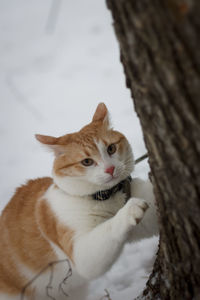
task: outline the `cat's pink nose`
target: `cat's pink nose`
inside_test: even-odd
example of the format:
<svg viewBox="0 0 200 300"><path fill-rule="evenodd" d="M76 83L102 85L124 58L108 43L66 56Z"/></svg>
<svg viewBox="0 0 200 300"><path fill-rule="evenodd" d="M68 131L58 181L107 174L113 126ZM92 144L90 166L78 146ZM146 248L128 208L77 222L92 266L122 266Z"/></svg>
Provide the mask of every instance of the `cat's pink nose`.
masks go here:
<svg viewBox="0 0 200 300"><path fill-rule="evenodd" d="M113 166L111 166L105 170L105 172L111 174L112 176L115 168L114 166Z"/></svg>

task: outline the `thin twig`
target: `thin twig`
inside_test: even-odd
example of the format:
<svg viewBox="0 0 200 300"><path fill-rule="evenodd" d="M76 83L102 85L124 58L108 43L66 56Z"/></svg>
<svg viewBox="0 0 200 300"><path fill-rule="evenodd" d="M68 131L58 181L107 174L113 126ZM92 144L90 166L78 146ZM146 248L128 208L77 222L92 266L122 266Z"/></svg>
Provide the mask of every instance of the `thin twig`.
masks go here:
<svg viewBox="0 0 200 300"><path fill-rule="evenodd" d="M107 289L104 289L104 290L106 294L99 300L107 300L105 299L109 300L112 300L109 293Z"/></svg>
<svg viewBox="0 0 200 300"><path fill-rule="evenodd" d="M21 294L21 300L24 300L26 291L34 281L40 277L44 272L50 268L50 275L48 283L46 287L46 293L47 297L51 299L56 300L56 299L52 297L49 293L49 289L53 289L52 284L54 274L53 269L54 265L61 263L67 262L68 264L68 270L67 274L60 284L59 287L64 283L65 285L67 280L71 275L72 277L72 270L71 265L68 259L64 259L62 260L54 261L50 263L45 267L28 282L23 288ZM63 292L63 288L62 291L66 297L67 296L68 296L67 294Z"/></svg>
<svg viewBox="0 0 200 300"><path fill-rule="evenodd" d="M45 28L45 32L49 34L52 34L55 29L58 18L59 11L61 6L61 1L63 0L52 0L51 8L50 9L46 24Z"/></svg>
<svg viewBox="0 0 200 300"><path fill-rule="evenodd" d="M50 278L48 283L46 287L46 293L47 297L53 300L57 300L49 294L49 290L52 290L53 289L52 285L53 277L53 266L52 262L49 266L51 270L50 273L51 271L50 276Z"/></svg>
<svg viewBox="0 0 200 300"><path fill-rule="evenodd" d="M6 78L6 82L10 90L14 95L15 96L15 100L19 102L20 104L24 106L24 107L27 111L31 112L32 115L38 120L44 119L43 118L39 111L31 104L28 101L24 96L19 89L15 84L11 75L8 75Z"/></svg>
<svg viewBox="0 0 200 300"><path fill-rule="evenodd" d="M148 158L148 154L147 153L137 159L135 160L135 164L137 164L143 160L147 158Z"/></svg>
<svg viewBox="0 0 200 300"><path fill-rule="evenodd" d="M62 286L62 285L66 285L67 279L72 276L72 269L70 264L68 260L68 266L69 268L67 273L65 277L61 283L59 284L59 288L66 297L70 296L64 291L64 290Z"/></svg>

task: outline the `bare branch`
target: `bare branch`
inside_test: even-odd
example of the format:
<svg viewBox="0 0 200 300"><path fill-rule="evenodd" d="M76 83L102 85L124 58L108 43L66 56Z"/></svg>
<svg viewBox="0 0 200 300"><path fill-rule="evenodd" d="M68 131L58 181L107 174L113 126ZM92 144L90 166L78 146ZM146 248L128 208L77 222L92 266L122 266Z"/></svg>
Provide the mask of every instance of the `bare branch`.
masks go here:
<svg viewBox="0 0 200 300"><path fill-rule="evenodd" d="M104 290L106 294L102 297L101 298L100 300L112 300L109 293L107 289L104 289Z"/></svg>
<svg viewBox="0 0 200 300"><path fill-rule="evenodd" d="M58 18L58 16L60 9L62 0L52 0L51 8L50 9L46 24L45 29L46 33L51 34L52 34L55 29Z"/></svg>
<svg viewBox="0 0 200 300"><path fill-rule="evenodd" d="M57 300L53 296L49 294L49 291L53 289L52 282L53 282L54 274L54 266L59 263L63 263L66 262L68 266L67 274L66 275L59 285L59 289L67 298L68 296L62 286L63 284L66 285L67 281L68 278L72 276L72 270L71 265L68 259L63 259L65 260L61 260L55 261L50 263L45 267L28 282L23 288L21 294L21 300L25 300L25 294L28 288L30 288L33 283L45 272L49 269L50 269L50 274L48 283L45 289L47 298L54 300Z"/></svg>
<svg viewBox="0 0 200 300"><path fill-rule="evenodd" d="M8 75L6 78L6 82L10 90L14 95L15 96L15 100L17 101L28 111L38 120L39 120L43 119L43 117L39 111L31 104L28 101L24 96L19 89L15 84L11 75Z"/></svg>

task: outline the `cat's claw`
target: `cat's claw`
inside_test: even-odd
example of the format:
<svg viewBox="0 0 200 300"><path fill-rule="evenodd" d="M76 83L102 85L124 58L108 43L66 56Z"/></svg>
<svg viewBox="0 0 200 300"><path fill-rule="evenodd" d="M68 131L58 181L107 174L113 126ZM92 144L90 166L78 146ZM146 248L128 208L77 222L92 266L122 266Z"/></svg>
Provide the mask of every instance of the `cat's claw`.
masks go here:
<svg viewBox="0 0 200 300"><path fill-rule="evenodd" d="M147 210L149 206L148 205L144 200L136 198L131 198L126 205L127 205L127 208L128 218L131 225L137 225L142 219L144 215L146 210Z"/></svg>

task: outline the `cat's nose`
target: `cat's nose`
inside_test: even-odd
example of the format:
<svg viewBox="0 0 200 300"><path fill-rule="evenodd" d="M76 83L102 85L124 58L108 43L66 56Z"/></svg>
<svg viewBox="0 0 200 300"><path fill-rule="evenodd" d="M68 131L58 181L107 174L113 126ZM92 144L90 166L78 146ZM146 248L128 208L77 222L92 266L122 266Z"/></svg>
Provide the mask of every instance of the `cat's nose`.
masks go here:
<svg viewBox="0 0 200 300"><path fill-rule="evenodd" d="M110 174L113 175L115 167L113 166L108 167L105 171L105 172Z"/></svg>

